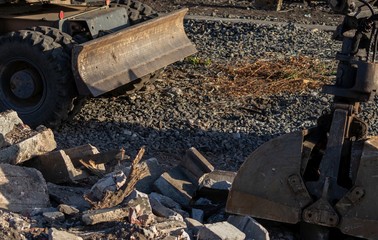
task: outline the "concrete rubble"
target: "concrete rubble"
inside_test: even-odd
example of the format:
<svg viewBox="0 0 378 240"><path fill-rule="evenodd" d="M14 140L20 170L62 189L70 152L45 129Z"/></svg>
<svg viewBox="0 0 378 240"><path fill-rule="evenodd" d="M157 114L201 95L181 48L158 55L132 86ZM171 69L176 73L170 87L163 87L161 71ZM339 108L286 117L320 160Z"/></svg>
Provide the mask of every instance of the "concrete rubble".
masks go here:
<svg viewBox="0 0 378 240"><path fill-rule="evenodd" d="M241 231L231 224L227 222L216 222L218 223L209 224L205 224L204 227L200 228L199 232L198 233L198 240L210 240L208 239L217 240L244 240L247 236Z"/></svg>
<svg viewBox="0 0 378 240"><path fill-rule="evenodd" d="M244 216L236 216L234 215L229 217L227 221L228 222L238 228L238 229L246 234L246 239L261 240L268 240L270 239L268 231L260 224L257 221L250 217Z"/></svg>
<svg viewBox="0 0 378 240"><path fill-rule="evenodd" d="M8 164L0 164L0 207L8 211L27 214L26 220L19 221L23 227L8 231L21 231L15 239L26 239L38 236L47 239L83 239L96 238L107 239L111 233L113 238L156 239L262 239L269 239L269 235L265 228L251 218L246 217L230 216L224 210L226 197L236 173L216 170L206 158L194 148L188 149L178 165L166 171L154 157L143 161L144 148L141 149L133 161L127 161L128 157L123 149L102 153L94 146L87 144L68 149L57 149L51 130L43 127L33 130L22 123L15 113L10 111L0 114L0 119L5 122L0 128L0 162ZM90 236L84 231L92 228ZM31 229L29 222L34 222Z"/></svg>
<svg viewBox="0 0 378 240"><path fill-rule="evenodd" d="M48 207L50 204L46 183L41 174L41 173L34 169L6 164L0 164L0 208L6 209L15 212L22 212L34 207L40 207L38 208Z"/></svg>

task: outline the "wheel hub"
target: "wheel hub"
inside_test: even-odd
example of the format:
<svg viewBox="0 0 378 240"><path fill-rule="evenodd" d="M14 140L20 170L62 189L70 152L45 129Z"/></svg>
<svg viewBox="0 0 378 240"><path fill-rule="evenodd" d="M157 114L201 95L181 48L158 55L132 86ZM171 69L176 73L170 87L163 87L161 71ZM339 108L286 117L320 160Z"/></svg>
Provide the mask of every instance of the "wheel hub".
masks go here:
<svg viewBox="0 0 378 240"><path fill-rule="evenodd" d="M17 97L23 99L27 99L33 96L34 93L36 89L35 83L33 73L26 69L24 70L18 71L13 74L10 80L10 88L13 94Z"/></svg>
<svg viewBox="0 0 378 240"><path fill-rule="evenodd" d="M5 109L12 109L23 114L27 114L38 110L43 102L46 95L44 74L43 76L39 70L29 59L18 59L9 61L3 65L2 71L0 73L0 101Z"/></svg>

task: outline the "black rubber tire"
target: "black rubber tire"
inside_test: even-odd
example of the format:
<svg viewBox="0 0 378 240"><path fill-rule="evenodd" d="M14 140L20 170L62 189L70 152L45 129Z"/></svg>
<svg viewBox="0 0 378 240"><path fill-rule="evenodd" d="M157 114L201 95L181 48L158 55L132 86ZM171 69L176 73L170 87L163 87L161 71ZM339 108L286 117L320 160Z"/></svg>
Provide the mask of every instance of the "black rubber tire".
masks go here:
<svg viewBox="0 0 378 240"><path fill-rule="evenodd" d="M71 55L71 52L73 47L75 43L70 35L67 34L62 32L58 29L46 26L34 26L36 27L31 27L30 30L38 32L50 37L55 41L53 42L60 44L63 48L63 49L67 54Z"/></svg>
<svg viewBox="0 0 378 240"><path fill-rule="evenodd" d="M60 44L63 48L64 52L71 58L72 53L72 49L73 47L76 43L72 38L71 36L63 32L62 32L58 29L46 26L36 26L29 29L40 33L44 35L51 37L54 41L56 43ZM78 95L73 101L72 106L72 108L68 114L68 120L72 120L73 117L80 112L81 109L84 105L87 99L87 97Z"/></svg>
<svg viewBox="0 0 378 240"><path fill-rule="evenodd" d="M158 16L157 12L155 11L149 6L138 1L132 0L123 0L125 1L120 1L120 3L125 5L128 9L128 16L130 20L131 25L133 25L153 18Z"/></svg>
<svg viewBox="0 0 378 240"><path fill-rule="evenodd" d="M0 110L12 109L18 112L21 119L30 126L35 127L41 124L51 127L56 127L68 119L69 113L73 108L73 103L77 95L75 83L72 76L70 58L63 49L64 48L52 38L39 32L27 30L21 30L4 35L0 39ZM21 97L14 91L14 81L11 85L11 79L18 73L24 71L28 73L21 76L33 76L28 78L23 78L17 83L28 82L33 82L34 90L30 93ZM24 85L21 89L29 89Z"/></svg>

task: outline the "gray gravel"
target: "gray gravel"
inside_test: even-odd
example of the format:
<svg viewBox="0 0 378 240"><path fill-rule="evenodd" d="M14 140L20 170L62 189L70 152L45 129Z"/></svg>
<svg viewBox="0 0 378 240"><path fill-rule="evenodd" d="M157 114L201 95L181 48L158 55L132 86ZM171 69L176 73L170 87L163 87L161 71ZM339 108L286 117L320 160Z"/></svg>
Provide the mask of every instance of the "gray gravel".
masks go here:
<svg viewBox="0 0 378 240"><path fill-rule="evenodd" d="M127 98L103 98L91 99L74 120L54 132L60 149L87 143L91 143L103 150L124 147L127 153L134 156L142 145L146 145L148 156L157 157L159 161L169 165L177 162L187 148L194 146L206 156L218 169L237 170L247 155L263 143L278 135L314 125L317 118L329 104L331 98L316 91L311 91L299 94L283 94L269 97L234 101L227 96L214 94L201 88L206 85L207 80L201 73L207 70L205 66L184 61L169 67L165 71L174 71L172 77L159 79L145 91ZM201 59L207 59L212 62L230 63L236 61L250 61L257 58L276 58L287 56L303 55L321 58L327 61L333 59L336 52L340 47L340 43L331 42L331 33L299 28L291 24L284 26L265 26L253 24L237 24L197 21L189 20L185 24L189 37L196 43L199 52L196 56ZM257 112L244 110L256 106L262 109ZM374 113L376 108L369 106ZM375 115L370 117L374 123Z"/></svg>

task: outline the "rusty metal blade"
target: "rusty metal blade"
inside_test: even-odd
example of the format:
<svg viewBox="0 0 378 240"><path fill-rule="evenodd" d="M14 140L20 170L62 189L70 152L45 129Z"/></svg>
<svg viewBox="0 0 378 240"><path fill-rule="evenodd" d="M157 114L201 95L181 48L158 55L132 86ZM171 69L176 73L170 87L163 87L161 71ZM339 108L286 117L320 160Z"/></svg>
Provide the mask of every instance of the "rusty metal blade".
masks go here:
<svg viewBox="0 0 378 240"><path fill-rule="evenodd" d="M90 94L94 96L98 96L155 71L184 58L196 52L195 46L190 41L186 35L183 25L183 19L188 9L182 9L163 16L152 19L97 39L75 46L73 50L72 60L73 70L80 93L85 95Z"/></svg>

